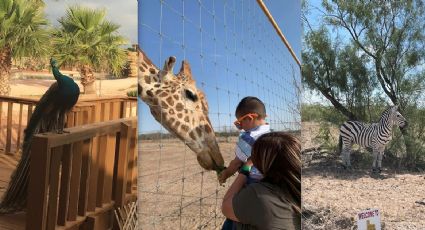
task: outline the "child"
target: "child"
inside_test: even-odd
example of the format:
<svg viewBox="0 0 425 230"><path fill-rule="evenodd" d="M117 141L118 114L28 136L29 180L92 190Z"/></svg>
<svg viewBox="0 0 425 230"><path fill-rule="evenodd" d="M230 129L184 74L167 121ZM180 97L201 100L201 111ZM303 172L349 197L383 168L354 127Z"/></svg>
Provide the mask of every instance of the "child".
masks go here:
<svg viewBox="0 0 425 230"><path fill-rule="evenodd" d="M270 132L270 126L265 122L266 112L265 107L262 101L255 97L245 97L238 104L235 114L237 119L234 123L237 128L245 130L240 134L238 142L236 146L235 154L236 156L230 163L228 167L220 173L218 177L220 184L223 184L231 176L237 172L244 163L247 165L252 165L252 163L249 159L251 155L251 148L257 138L263 134ZM262 175L255 167L251 167L247 183L250 183L258 181L262 179Z"/></svg>

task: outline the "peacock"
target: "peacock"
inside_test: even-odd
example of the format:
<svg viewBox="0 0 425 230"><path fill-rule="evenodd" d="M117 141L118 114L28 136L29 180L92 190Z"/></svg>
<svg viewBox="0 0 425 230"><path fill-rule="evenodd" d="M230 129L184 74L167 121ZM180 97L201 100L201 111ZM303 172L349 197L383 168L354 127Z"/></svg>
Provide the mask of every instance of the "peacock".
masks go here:
<svg viewBox="0 0 425 230"><path fill-rule="evenodd" d="M40 133L51 132L55 132L60 134L64 132L65 120L66 113L71 110L78 100L80 92L79 86L75 83L73 79L60 73L55 60L51 59L50 62L53 74L56 80L49 88L41 98L36 106L25 130L24 131L24 137L22 149L22 155L17 167L11 177L11 180L0 204L0 213L11 213L23 210L26 206L27 193L27 189L29 181L29 172L30 156L31 142L33 135Z"/></svg>

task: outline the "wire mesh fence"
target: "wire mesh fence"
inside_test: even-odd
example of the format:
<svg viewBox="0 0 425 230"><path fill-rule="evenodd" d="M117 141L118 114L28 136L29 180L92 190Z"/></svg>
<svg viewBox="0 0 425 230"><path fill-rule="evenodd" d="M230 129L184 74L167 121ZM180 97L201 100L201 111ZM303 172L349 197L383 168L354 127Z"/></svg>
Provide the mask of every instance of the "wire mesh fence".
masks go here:
<svg viewBox="0 0 425 230"><path fill-rule="evenodd" d="M209 106L209 116L217 137L221 152L227 165L235 156L234 151L238 131L233 125L235 109L240 100L246 96L255 96L264 102L268 115L266 119L272 130L289 131L300 131L300 68L256 1L230 0L216 0L208 1L188 0L172 1L168 0L150 1L139 1L139 44L142 49L157 66L161 66L169 56L177 56L177 61L186 60L191 64L193 77L196 81L198 89L205 93ZM140 101L139 108L139 171L138 175L139 189L139 226L143 229L220 229L224 220L221 210L222 198L231 181L222 186L218 185L216 173L204 170L199 166L194 153L182 142L175 138L153 119L148 107ZM266 6L271 2L265 1ZM288 20L287 24L294 23Z"/></svg>

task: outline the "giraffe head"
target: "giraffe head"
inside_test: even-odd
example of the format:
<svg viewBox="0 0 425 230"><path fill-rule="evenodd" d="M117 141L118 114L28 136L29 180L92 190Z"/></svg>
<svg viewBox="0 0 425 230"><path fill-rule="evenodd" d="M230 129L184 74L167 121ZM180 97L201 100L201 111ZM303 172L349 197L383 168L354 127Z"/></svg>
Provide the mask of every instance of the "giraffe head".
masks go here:
<svg viewBox="0 0 425 230"><path fill-rule="evenodd" d="M175 76L173 69L176 61L176 57L169 57L165 62L164 66L161 70L156 67L145 54L142 50L138 49L139 61L139 77L138 90L139 96L150 108L151 113L155 119L163 125L168 131L176 136L186 144L190 149L196 153L199 164L204 168L208 170L215 170L218 172L224 168L224 161L215 138L215 134L208 116L208 105L204 93L197 88L195 80L192 77L191 69L189 63L185 61L182 62L179 73Z"/></svg>

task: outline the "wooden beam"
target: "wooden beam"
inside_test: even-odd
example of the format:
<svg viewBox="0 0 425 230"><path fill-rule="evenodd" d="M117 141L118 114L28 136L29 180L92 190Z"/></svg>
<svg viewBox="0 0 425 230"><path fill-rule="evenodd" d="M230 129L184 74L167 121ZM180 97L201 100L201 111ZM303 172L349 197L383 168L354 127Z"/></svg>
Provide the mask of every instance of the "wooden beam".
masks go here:
<svg viewBox="0 0 425 230"><path fill-rule="evenodd" d="M50 167L50 163L51 153L48 147L48 139L44 137L38 137L33 137L32 144L31 155L30 178L29 177L28 194L27 211L26 230L45 230L47 222L47 206L48 184Z"/></svg>

